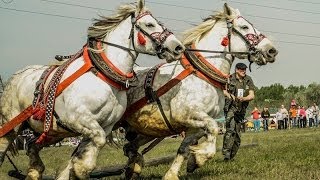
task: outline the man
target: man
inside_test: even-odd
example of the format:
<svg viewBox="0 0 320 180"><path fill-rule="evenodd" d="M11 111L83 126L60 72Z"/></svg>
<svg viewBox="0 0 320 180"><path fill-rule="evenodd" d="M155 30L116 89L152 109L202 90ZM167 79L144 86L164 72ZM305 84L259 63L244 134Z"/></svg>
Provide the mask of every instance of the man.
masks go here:
<svg viewBox="0 0 320 180"><path fill-rule="evenodd" d="M246 113L246 109L250 101L254 99L254 91L255 87L253 82L250 76L246 75L246 71L247 67L244 63L238 63L235 67L235 73L230 76L230 83L228 84L224 93L226 97L225 106L224 110L226 118L226 132L224 136L223 143L223 147L222 152L224 156L224 160L226 161L230 160L234 158L239 148L241 142L240 137L240 127L241 123L244 119L245 113Z"/></svg>

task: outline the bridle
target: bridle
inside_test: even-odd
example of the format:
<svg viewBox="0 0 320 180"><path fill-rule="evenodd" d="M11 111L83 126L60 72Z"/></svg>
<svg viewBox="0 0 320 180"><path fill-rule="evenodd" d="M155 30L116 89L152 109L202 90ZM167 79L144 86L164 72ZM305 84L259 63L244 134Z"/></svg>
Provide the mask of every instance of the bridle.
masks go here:
<svg viewBox="0 0 320 180"><path fill-rule="evenodd" d="M104 41L100 39L93 38L89 38L89 40L94 40L102 43L105 44L119 48L124 50L127 51L134 61L137 57L137 54L142 53L142 54L157 55L159 58L165 51L169 51L169 49L164 47L164 43L167 38L173 33L169 30L160 22L155 18L152 15L150 11L145 11L145 12L138 14L136 18L134 13L131 14L131 20L132 26L130 31L129 40L130 38L133 46L133 49L116 44ZM134 40L134 30L135 28L144 35L146 36L155 44L155 48L156 52L154 53L144 52L140 52L136 50L136 44ZM162 28L163 32L154 32L150 34L145 31L141 26L137 24L137 21L147 15L149 15L153 17ZM136 54L135 56L132 52L133 50Z"/></svg>
<svg viewBox="0 0 320 180"><path fill-rule="evenodd" d="M232 57L232 62L228 61L231 65L235 57L235 55L247 55L250 63L249 68L251 72L251 65L254 61L251 58L251 56L259 55L262 52L256 48L259 43L266 37L261 33L258 35L252 23L251 23L247 20L241 16L236 17L238 18L242 18L248 22L253 28L254 30L254 34L251 33L243 35L234 27L233 21L234 19L226 21L228 30L227 39L228 37L228 51L220 51L208 50L198 49L186 48L186 51L193 51L204 52L213 53L230 54ZM248 52L240 52L232 51L231 48L231 36L233 32L237 34L245 43L248 48Z"/></svg>
<svg viewBox="0 0 320 180"><path fill-rule="evenodd" d="M252 23L251 23L243 17L238 15L237 20L238 18L242 18L246 21L253 27L254 33L255 34L249 33L244 35L239 32L236 28L234 28L233 20L229 21L227 19L228 34L229 42L230 40L229 50L231 53L231 34L232 32L236 33L239 37L243 39L246 44L248 48L248 61L249 59L250 63L253 63L250 56L255 55L261 53L261 51L256 48L257 46L265 37L264 35L260 33L259 36L257 33Z"/></svg>
<svg viewBox="0 0 320 180"><path fill-rule="evenodd" d="M141 13L135 18L134 19L134 14L131 15L132 19L132 23L131 36L130 34L132 41L134 49L135 48L133 36L134 31L134 27L135 27L152 41L155 45L156 54L158 55L158 56L162 54L166 51L169 51L169 49L165 48L163 44L167 38L168 37L173 33L169 30L159 21L154 17L152 15L150 11L146 11L142 13ZM150 34L148 33L136 23L138 20L147 15L149 15L154 18L161 27L163 31L161 32L154 32ZM150 54L153 55L155 54Z"/></svg>

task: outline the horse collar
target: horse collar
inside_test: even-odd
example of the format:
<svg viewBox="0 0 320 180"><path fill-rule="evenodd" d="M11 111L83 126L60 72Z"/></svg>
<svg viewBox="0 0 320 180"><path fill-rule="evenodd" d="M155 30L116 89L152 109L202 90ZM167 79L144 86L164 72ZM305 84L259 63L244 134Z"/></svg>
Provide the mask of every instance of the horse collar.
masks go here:
<svg viewBox="0 0 320 180"><path fill-rule="evenodd" d="M229 75L222 72L214 66L207 61L199 52L192 52L186 51L185 54L184 53L186 59L199 71L211 79L215 80L223 84L225 84L226 83L229 76ZM192 48L195 48L195 46L193 43Z"/></svg>
<svg viewBox="0 0 320 180"><path fill-rule="evenodd" d="M124 73L115 66L106 56L103 52L98 53L90 51L87 47L85 53L89 56L85 56L85 58L89 58L93 65L96 70L94 70L95 74L100 73L104 76L109 79L109 83L111 79L114 82L110 85L119 84L121 88L119 89L128 89L130 85L131 86L136 86L138 82L136 77L134 74L134 72L126 74ZM101 43L99 42L93 41L89 41L88 46L89 47L91 48L100 50L101 48Z"/></svg>

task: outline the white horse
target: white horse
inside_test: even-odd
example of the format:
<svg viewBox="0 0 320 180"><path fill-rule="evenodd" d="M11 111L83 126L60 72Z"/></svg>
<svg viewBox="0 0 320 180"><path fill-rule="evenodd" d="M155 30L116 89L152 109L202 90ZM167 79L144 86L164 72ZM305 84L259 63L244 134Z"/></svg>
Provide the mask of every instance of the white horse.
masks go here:
<svg viewBox="0 0 320 180"><path fill-rule="evenodd" d="M138 0L137 4L128 4L120 6L115 14L109 17L100 17L88 30L88 42L80 53L63 64L70 63L66 68L56 92L57 97L54 103L48 94L49 102L46 106L45 121L35 120L35 115L41 115L41 109L29 119L31 115L27 116L29 126L37 133L43 133L36 142L30 142L27 152L30 159L27 177L31 179L41 179L45 168L38 153L43 147L57 142L66 137L81 135L85 139L73 156L65 170L59 175L59 179L67 179L75 177L82 179L88 178L88 174L95 168L98 154L106 142L106 136L110 134L113 126L122 116L127 106L127 98L126 91L130 86L135 84L137 79L133 71L133 65L139 53L157 55L162 58L180 58L184 48L182 44L175 36L153 17L151 13L146 8L143 0ZM1 132L7 127L11 120L24 110L32 114L34 94L37 82L48 66L33 65L29 66L18 72L10 79L3 93L0 103ZM0 138L0 164L2 164L5 154L16 135L19 128L16 126L15 131L11 131ZM54 104L53 118L47 109ZM48 79L52 78L53 74L60 70L54 69ZM44 83L45 88L50 85ZM54 157L60 154L53 154ZM20 129L25 128L20 125Z"/></svg>
<svg viewBox="0 0 320 180"><path fill-rule="evenodd" d="M138 72L138 79L146 79L144 83L140 81L139 86L132 88L128 91L128 108L123 118L127 122L122 122L124 127L127 126L128 131L126 136L129 141L124 148L125 155L129 158L126 170L126 178L134 178L140 175L143 164L143 157L138 151L141 146L157 138L159 139L186 131L186 135L170 168L163 178L170 180L178 179L178 173L184 160L190 155L192 155L188 162L188 172L192 172L198 167L202 165L216 153L216 138L218 134L218 126L215 120L221 116L224 105L225 98L223 90L227 82L231 66L234 60L234 56L240 59L246 59L259 65L263 65L274 62L277 52L270 40L260 33L251 23L241 16L239 11L230 7L225 3L224 11L211 16L207 18L199 25L189 30L185 33L184 42L185 47L190 46L194 49L186 49L185 56L179 61L165 64L155 68L149 68ZM158 141L154 141L141 153L143 154L155 145ZM197 144L198 140L204 136L202 143Z"/></svg>

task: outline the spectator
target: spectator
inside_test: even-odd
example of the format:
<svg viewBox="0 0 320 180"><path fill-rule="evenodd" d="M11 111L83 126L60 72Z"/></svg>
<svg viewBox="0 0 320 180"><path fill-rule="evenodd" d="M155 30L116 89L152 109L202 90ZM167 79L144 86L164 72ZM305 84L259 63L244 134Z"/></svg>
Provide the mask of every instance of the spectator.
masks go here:
<svg viewBox="0 0 320 180"><path fill-rule="evenodd" d="M301 117L300 119L300 114L301 106L298 106L297 111L297 124L298 128L301 128L302 126Z"/></svg>
<svg viewBox="0 0 320 180"><path fill-rule="evenodd" d="M306 116L308 121L308 125L311 129L313 127L314 123L314 115L312 106L309 106L307 110L306 111Z"/></svg>
<svg viewBox="0 0 320 180"><path fill-rule="evenodd" d="M287 129L288 125L288 112L286 108L285 109L284 105L281 105L281 107L280 111L282 114L283 115L284 129Z"/></svg>
<svg viewBox="0 0 320 180"><path fill-rule="evenodd" d="M276 118L278 126L279 131L280 130L284 128L283 115L281 112L281 109L279 109L276 114Z"/></svg>
<svg viewBox="0 0 320 180"><path fill-rule="evenodd" d="M315 127L318 127L319 121L318 116L319 118L319 107L315 104L317 103L313 103L313 107L312 105L314 117L315 123L314 122Z"/></svg>
<svg viewBox="0 0 320 180"><path fill-rule="evenodd" d="M261 116L263 119L263 123L264 131L268 131L268 127L269 123L268 122L270 117L270 113L269 112L268 107L264 107L263 112L262 110Z"/></svg>
<svg viewBox="0 0 320 180"><path fill-rule="evenodd" d="M291 104L291 106L289 110L289 118L291 123L291 127L297 127L297 111L298 111L295 104Z"/></svg>
<svg viewBox="0 0 320 180"><path fill-rule="evenodd" d="M305 128L306 126L306 114L304 106L302 106L299 112L300 120L300 124L301 122L300 126L301 128Z"/></svg>
<svg viewBox="0 0 320 180"><path fill-rule="evenodd" d="M259 117L260 119L259 115L260 117L260 112L256 106L253 111L251 113L253 118L254 126L254 130L255 132L259 132L260 130L260 121Z"/></svg>

